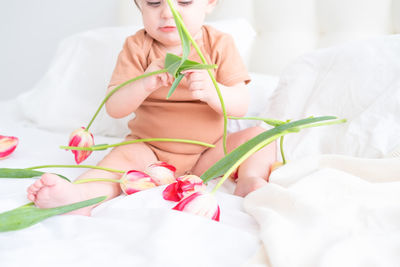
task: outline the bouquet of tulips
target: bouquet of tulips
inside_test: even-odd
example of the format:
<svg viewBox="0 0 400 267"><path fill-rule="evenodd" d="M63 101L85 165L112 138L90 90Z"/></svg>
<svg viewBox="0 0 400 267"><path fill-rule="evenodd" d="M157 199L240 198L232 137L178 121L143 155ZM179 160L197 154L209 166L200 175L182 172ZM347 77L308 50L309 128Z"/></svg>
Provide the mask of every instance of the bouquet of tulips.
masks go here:
<svg viewBox="0 0 400 267"><path fill-rule="evenodd" d="M130 83L146 77L164 72L170 73L175 79L166 98L170 97L184 76L181 72L191 69L206 69L209 74L218 94L224 116L224 126L223 143L225 156L199 177L194 175L186 175L175 178L175 167L163 162L157 162L150 165L142 172L135 170L124 171L88 165L46 165L20 169L0 168L0 178L30 178L40 176L44 173L36 169L54 167L77 168L92 168L121 173L122 177L118 180L112 179L96 179L78 180L73 183L81 183L99 181L119 183L122 191L128 195L162 185L167 185L163 192L163 196L165 200L177 202L173 209L192 213L219 221L220 209L214 195L217 190L234 172L241 163L261 148L280 138L280 142L283 165L286 161L283 152L283 138L286 134L299 132L301 129L345 122L345 119L338 119L333 116L311 117L295 121L284 121L254 117L245 118L229 117L229 119L242 119L261 120L274 128L260 134L238 147L227 155L226 148L227 123L228 119L226 113L223 99L214 76L210 70L216 65L208 65L198 46L186 28L179 14L174 7L171 0L167 0L175 20L182 44L183 52L181 57L167 53L165 60L165 68L151 73L147 73L127 81L114 88L104 99L87 126L74 130L70 136L68 146L60 146L60 148L71 150L74 155L76 163L80 164L94 151L101 150L130 143L155 141L191 143L208 147L213 147L213 145L193 140L161 138L138 139L114 144L107 144L95 145L93 136L89 130L97 115L106 102L117 90ZM92 205L105 200L107 196L101 196L96 198L56 208L42 209L35 207L32 202L18 208L0 214L0 231L11 231L28 227L49 217ZM15 137L0 136L0 160L14 152L19 140ZM202 63L187 60L192 45L200 56ZM210 193L206 191L206 185L209 180L223 176ZM69 181L67 177L59 176Z"/></svg>

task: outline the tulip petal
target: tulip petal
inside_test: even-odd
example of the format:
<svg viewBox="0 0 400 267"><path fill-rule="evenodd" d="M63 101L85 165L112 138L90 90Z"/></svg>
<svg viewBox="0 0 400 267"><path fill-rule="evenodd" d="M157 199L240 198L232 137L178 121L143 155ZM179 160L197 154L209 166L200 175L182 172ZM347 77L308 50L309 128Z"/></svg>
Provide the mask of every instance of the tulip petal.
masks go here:
<svg viewBox="0 0 400 267"><path fill-rule="evenodd" d="M129 170L131 171L127 171L121 178L121 182L120 185L121 189L124 193L128 195L136 193L140 191L141 191L152 188L157 186L154 180L148 175L146 173L134 170Z"/></svg>
<svg viewBox="0 0 400 267"><path fill-rule="evenodd" d="M179 182L176 182L169 185L164 189L163 194L163 198L166 200L173 201L177 202L181 200L181 198L178 194L177 190L179 186L178 183Z"/></svg>
<svg viewBox="0 0 400 267"><path fill-rule="evenodd" d="M94 145L94 139L92 134L83 127L80 128L71 133L69 142L69 146L80 147L90 147ZM77 164L79 164L83 161L88 158L92 151L78 150L71 150L75 157L75 160Z"/></svg>
<svg viewBox="0 0 400 267"><path fill-rule="evenodd" d="M163 197L165 200L174 201L179 201L195 192L200 191L204 191L206 187L206 186L201 179L201 178L195 175L184 175L177 178L176 177L176 182L171 184L164 189L163 193Z"/></svg>
<svg viewBox="0 0 400 267"><path fill-rule="evenodd" d="M4 136L0 135L0 159L4 159L13 153L16 148L18 144L19 139L17 137L9 136Z"/></svg>
<svg viewBox="0 0 400 267"><path fill-rule="evenodd" d="M217 221L221 220L220 219L220 208L221 207L217 206L217 210L216 211L212 217L211 219Z"/></svg>
<svg viewBox="0 0 400 267"><path fill-rule="evenodd" d="M219 221L220 217L220 209L213 195L206 193L200 192L196 192L183 199L172 209L194 214L208 218L213 219L211 220Z"/></svg>
<svg viewBox="0 0 400 267"><path fill-rule="evenodd" d="M153 180L158 184L156 185L161 185L170 184L176 181L175 176L175 174L176 168L168 163L159 161L154 163L147 166L144 172L150 176L151 176Z"/></svg>

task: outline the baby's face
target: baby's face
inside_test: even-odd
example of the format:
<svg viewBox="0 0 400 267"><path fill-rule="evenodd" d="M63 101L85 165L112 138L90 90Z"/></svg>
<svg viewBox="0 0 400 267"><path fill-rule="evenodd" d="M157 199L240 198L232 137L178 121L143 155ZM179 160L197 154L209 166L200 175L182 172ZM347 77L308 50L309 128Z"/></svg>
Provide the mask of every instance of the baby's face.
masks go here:
<svg viewBox="0 0 400 267"><path fill-rule="evenodd" d="M142 13L143 21L146 32L155 39L167 47L175 47L180 45L180 41L179 34L175 25L174 19L166 0L139 0L138 3ZM211 12L215 4L216 0L173 0L174 6L181 15L185 25L192 36L196 38L201 32L201 28L207 13Z"/></svg>

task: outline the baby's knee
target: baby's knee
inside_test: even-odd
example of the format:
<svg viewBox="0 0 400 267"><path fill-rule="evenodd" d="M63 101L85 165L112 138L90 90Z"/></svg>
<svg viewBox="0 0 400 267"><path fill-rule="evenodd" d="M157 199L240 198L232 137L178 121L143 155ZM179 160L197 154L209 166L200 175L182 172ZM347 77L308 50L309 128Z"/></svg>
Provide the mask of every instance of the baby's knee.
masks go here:
<svg viewBox="0 0 400 267"><path fill-rule="evenodd" d="M259 126L255 126L251 127L247 129L246 130L246 137L248 137L250 139L266 131L265 129Z"/></svg>

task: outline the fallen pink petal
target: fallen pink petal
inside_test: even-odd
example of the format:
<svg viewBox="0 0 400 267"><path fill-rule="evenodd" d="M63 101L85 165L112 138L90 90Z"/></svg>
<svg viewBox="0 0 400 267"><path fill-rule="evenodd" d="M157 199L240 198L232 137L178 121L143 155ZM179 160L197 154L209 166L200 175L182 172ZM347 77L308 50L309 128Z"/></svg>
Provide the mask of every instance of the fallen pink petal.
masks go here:
<svg viewBox="0 0 400 267"><path fill-rule="evenodd" d="M190 213L201 216L217 221L219 221L220 215L220 209L218 204L213 194L201 192L196 192L183 199L172 209Z"/></svg>
<svg viewBox="0 0 400 267"><path fill-rule="evenodd" d="M6 136L0 135L0 159L4 159L11 155L17 147L19 140L17 137L11 136Z"/></svg>
<svg viewBox="0 0 400 267"><path fill-rule="evenodd" d="M143 172L134 170L129 170L131 171L128 171L121 177L120 186L123 192L128 195L133 194L137 192L152 188L158 186L155 182L150 176Z"/></svg>
<svg viewBox="0 0 400 267"><path fill-rule="evenodd" d="M175 173L176 169L175 167L165 162L160 161L155 163L151 164L146 168L144 172L150 176L151 176L153 180L158 184L156 185L162 185L174 183L176 181L175 177Z"/></svg>
<svg viewBox="0 0 400 267"><path fill-rule="evenodd" d="M92 134L83 127L80 128L71 133L68 146L81 147L90 147L94 145L94 139ZM79 164L89 157L89 156L92 152L93 151L75 150L71 150L72 152L75 156L75 160L77 164Z"/></svg>
<svg viewBox="0 0 400 267"><path fill-rule="evenodd" d="M195 192L202 191L204 191L206 187L201 178L195 175L184 175L177 178L175 183L173 183L167 186L163 192L163 197L165 200L174 201L179 201Z"/></svg>

